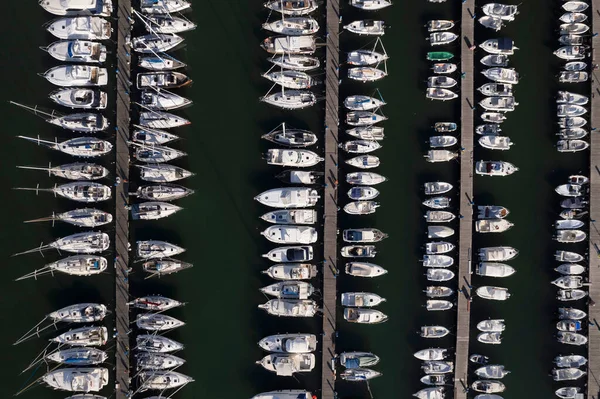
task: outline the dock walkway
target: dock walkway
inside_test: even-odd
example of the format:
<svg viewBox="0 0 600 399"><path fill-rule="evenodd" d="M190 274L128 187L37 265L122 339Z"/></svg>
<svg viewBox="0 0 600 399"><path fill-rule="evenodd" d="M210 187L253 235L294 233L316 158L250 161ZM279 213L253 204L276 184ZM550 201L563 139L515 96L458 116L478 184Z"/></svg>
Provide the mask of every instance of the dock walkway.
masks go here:
<svg viewBox="0 0 600 399"><path fill-rule="evenodd" d="M459 211L460 215L459 228L458 268L457 283L461 291L458 296L454 393L454 399L465 399L468 382L467 372L468 368L470 317L471 277L471 265L473 222L473 156L474 112L475 103L474 96L474 51L469 48L475 44L474 35L474 26L475 4L474 0L468 0L462 4L461 29L461 57L460 61L461 69L461 121L460 125L461 139L460 180L459 190L460 202Z"/></svg>
<svg viewBox="0 0 600 399"><path fill-rule="evenodd" d="M338 135L339 113L339 33L340 9L339 0L328 0L326 8L326 53L325 74L326 78L325 87L325 187L323 196L324 203L323 262L323 322L321 399L335 399L335 372L332 368L332 360L335 356L336 307L337 293L336 276L338 268L337 253L337 232L338 206L337 202L338 174Z"/></svg>
<svg viewBox="0 0 600 399"><path fill-rule="evenodd" d="M116 130L115 147L116 151L115 176L120 178L121 182L115 186L115 235L114 239L115 249L115 277L116 293L114 314L116 321L116 376L115 380L116 394L116 399L124 399L130 396L130 359L129 354L130 344L129 339L130 323L129 308L127 304L129 300L129 285L128 278L129 256L128 250L129 234L129 212L126 208L128 201L129 162L129 146L128 148L131 103L129 94L131 73L129 36L131 31L131 0L118 0L117 18L116 109Z"/></svg>
<svg viewBox="0 0 600 399"><path fill-rule="evenodd" d="M591 88L590 127L597 130L591 132L590 137L590 200L589 259L589 296L591 304L600 301L600 177L600 137L597 129L600 129L600 71L592 71ZM600 306L588 306L589 321L594 324L589 326L588 345L587 397L599 399L600 391ZM593 0L591 8L592 19L591 32L598 32L600 25L600 0ZM600 37L595 33L592 37L592 65L600 64Z"/></svg>

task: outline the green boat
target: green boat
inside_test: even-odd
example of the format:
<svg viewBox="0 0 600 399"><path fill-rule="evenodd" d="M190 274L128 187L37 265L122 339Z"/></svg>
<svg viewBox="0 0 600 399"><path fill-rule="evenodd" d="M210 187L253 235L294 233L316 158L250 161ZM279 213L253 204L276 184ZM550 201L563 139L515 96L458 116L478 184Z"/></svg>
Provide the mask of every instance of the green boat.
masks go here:
<svg viewBox="0 0 600 399"><path fill-rule="evenodd" d="M434 61L444 61L452 59L454 56L452 53L448 52L428 52L427 55L427 60Z"/></svg>

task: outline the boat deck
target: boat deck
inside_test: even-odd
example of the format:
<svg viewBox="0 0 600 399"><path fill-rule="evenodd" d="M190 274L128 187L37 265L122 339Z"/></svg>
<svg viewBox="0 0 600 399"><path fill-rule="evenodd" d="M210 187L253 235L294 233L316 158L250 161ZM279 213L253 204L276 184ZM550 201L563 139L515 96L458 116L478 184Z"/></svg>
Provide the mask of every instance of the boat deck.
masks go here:
<svg viewBox="0 0 600 399"><path fill-rule="evenodd" d="M324 207L323 258L324 262L323 273L323 313L322 364L321 399L335 399L335 372L332 368L332 360L335 356L336 306L337 293L336 276L338 265L337 250L338 207L337 203L338 169L338 134L339 112L339 23L340 7L339 0L328 0L326 8L326 23L327 35L325 73L326 77L325 120L325 187L323 195Z"/></svg>
<svg viewBox="0 0 600 399"><path fill-rule="evenodd" d="M598 131L591 131L590 138L590 218L589 241L589 292L590 304L600 300L600 173L600 139ZM600 382L598 378L600 374L600 307L588 306L588 312L590 324L589 329L588 353L587 398L598 398L600 394ZM592 70L591 88L590 127L600 129L600 86L598 82L599 72ZM600 26L600 15L597 10L600 9L600 0L593 0L590 8L592 16L590 32L595 32ZM595 34L592 38L592 65L600 63L597 51L600 51L600 36Z"/></svg>
<svg viewBox="0 0 600 399"><path fill-rule="evenodd" d="M129 133L131 100L129 95L131 70L130 59L131 48L127 45L126 37L131 33L131 0L119 0L117 14L118 19L117 40L117 63L118 73L116 73L116 131L115 146L116 150L115 177L120 177L121 181L115 188L115 235L114 239L115 247L115 307L114 311L117 335L116 340L116 361L115 394L116 399L124 399L130 396L130 358L129 353L130 345L128 333L130 329L129 306L129 284L128 279L129 255L128 251L129 233L129 213L125 207L128 201L129 161Z"/></svg>
<svg viewBox="0 0 600 399"><path fill-rule="evenodd" d="M460 178L459 190L460 202L459 213L461 217L459 221L459 237L457 286L462 291L458 293L455 372L454 399L465 399L466 395L469 348L470 315L471 279L471 265L473 222L473 172L474 98L474 52L468 48L474 44L475 0L468 0L462 4L461 29L461 56L460 63L462 76L461 81L461 120L460 124L461 138Z"/></svg>

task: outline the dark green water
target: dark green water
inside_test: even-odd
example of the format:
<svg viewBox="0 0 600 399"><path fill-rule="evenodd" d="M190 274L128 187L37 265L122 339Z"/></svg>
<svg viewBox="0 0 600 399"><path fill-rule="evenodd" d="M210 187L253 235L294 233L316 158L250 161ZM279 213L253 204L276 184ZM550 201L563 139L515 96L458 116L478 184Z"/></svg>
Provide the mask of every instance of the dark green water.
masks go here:
<svg viewBox="0 0 600 399"><path fill-rule="evenodd" d="M257 289L271 282L258 272L270 266L259 256L271 248L258 233L266 227L257 218L267 210L252 200L253 195L280 184L272 176L279 171L266 166L259 156L269 147L259 136L284 121L322 134L323 105L302 112L283 113L256 101L271 86L259 77L268 67L265 53L257 47L266 34L259 29L267 14L260 1L209 1L198 3L189 17L200 27L186 36L187 46L173 55L189 64L188 73L196 83L184 93L194 100L194 106L181 112L194 123L178 132L185 139L173 145L190 155L177 164L197 173L184 184L197 190L195 195L180 201L186 210L164 221L132 223L132 239L167 239L189 249L181 258L196 266L178 275L143 281L137 264L131 278L133 296L158 293L189 302L186 307L169 313L188 322L186 326L167 335L188 345L180 355L189 362L179 370L197 379L176 396L188 398L246 398L265 390L306 387L316 392L321 370L293 379L273 376L253 363L264 355L255 344L265 334L302 331L318 333L320 320L275 320L255 308L266 300ZM385 374L370 385L374 397L407 396L419 390L420 364L411 354L430 345L415 334L421 325L440 324L453 327L455 313L429 314L423 308L426 282L420 262L426 240L420 191L423 182L436 179L454 182L458 175L458 163L428 165L423 158L434 121L458 119L458 103L433 104L423 97L429 65L423 60L428 47L423 26L430 18L460 19L460 3L435 5L416 0L397 4L379 15L391 26L383 40L390 57L387 78L377 85L343 82L340 95L371 94L377 86L387 101L384 148L377 152L383 163L379 172L390 179L379 187L381 207L374 216L355 218L341 216L341 228L375 226L391 236L378 246L377 262L389 270L388 276L367 282L340 275L339 290L374 291L388 299L380 308L391 317L387 323L375 326L339 325L339 350L370 350L383 357L377 368ZM558 197L553 190L569 173L582 170L586 156L558 154L553 148L556 59L552 54L558 6L553 9L541 0L533 0L521 6L521 15L502 32L515 40L521 50L510 60L523 77L515 93L520 106L502 127L518 145L505 155L476 150L474 159L505 159L522 168L516 175L503 179L475 178L475 202L506 205L516 226L501 237L484 237L473 245L513 245L522 251L513 263L518 274L497 284L507 286L514 296L506 303L473 302L473 323L489 316L505 318L508 326L502 346L496 348L473 346L474 351L483 351L514 372L505 379L511 398L526 398L533 385L547 398L555 389L546 375L558 350L553 340L554 291L550 286L552 263L551 223L556 217ZM73 204L44 193L14 192L10 186L51 186L57 181L35 171L15 171L14 166L69 163L69 158L14 138L17 134L47 138L69 136L5 102L9 100L52 107L46 96L54 88L35 74L57 64L37 48L54 40L40 26L50 18L34 1L7 2L4 44L2 106L5 140L1 155L4 216L0 254L5 261L0 309L5 326L1 334L5 397L23 387L31 375L18 373L46 344L39 338L14 347L10 344L49 311L79 301L114 302L113 278L110 273L92 278L44 277L17 283L11 280L59 257L55 253L9 258L11 254L75 231L62 225L23 225L21 221L73 208ZM338 390L343 397L369 397L365 386L339 383ZM369 40L341 34L341 49L348 51L368 45ZM37 387L22 397L60 398L68 396ZM364 17L346 5L342 11L344 23ZM454 347L453 335L439 342L439 346ZM476 42L494 33L477 31ZM349 188L342 183L340 199ZM474 278L475 286L485 283Z"/></svg>

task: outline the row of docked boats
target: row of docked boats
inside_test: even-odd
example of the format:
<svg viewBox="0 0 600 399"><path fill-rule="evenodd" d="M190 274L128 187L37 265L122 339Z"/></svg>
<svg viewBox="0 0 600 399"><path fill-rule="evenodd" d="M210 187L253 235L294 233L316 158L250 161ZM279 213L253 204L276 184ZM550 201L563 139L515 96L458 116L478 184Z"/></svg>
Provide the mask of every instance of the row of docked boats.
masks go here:
<svg viewBox="0 0 600 399"><path fill-rule="evenodd" d="M497 3L487 3L481 7L484 15L477 19L479 23L486 28L499 31L507 24L505 23L514 21L519 13L518 9L519 5L512 5Z"/></svg>
<svg viewBox="0 0 600 399"><path fill-rule="evenodd" d="M452 89L459 84L457 80L449 76L458 70L457 64L448 62L436 62L430 67L435 75L428 77L427 82L426 98L431 100L446 101L455 99L459 96ZM458 38L457 34L450 31L455 25L454 21L441 19L429 20L426 25L429 35L428 40L431 46L438 46L451 44ZM432 149L427 157L428 161L433 162L441 162L447 160L454 159L456 153L443 149ZM452 53L441 51L433 51L428 53L427 59L434 61L447 61L453 57ZM446 144L446 140L442 140L439 147L449 147L453 145L452 142Z"/></svg>

